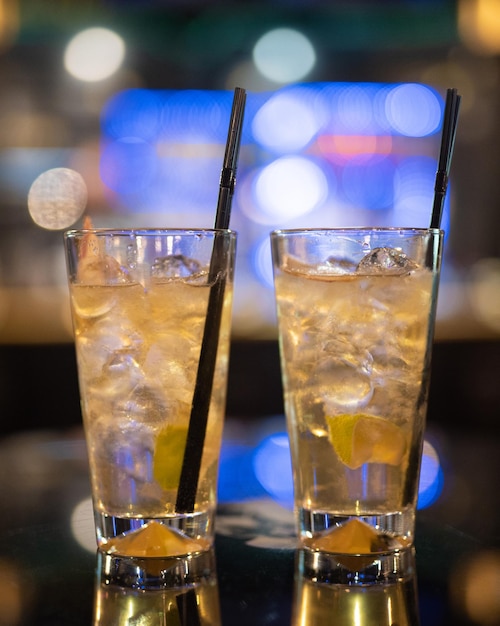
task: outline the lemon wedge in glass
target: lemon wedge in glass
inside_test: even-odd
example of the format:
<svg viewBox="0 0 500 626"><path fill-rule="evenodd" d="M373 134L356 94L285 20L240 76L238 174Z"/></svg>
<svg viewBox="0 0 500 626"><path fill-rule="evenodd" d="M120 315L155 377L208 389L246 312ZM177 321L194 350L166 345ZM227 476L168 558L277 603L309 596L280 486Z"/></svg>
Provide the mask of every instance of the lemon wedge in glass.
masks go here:
<svg viewBox="0 0 500 626"><path fill-rule="evenodd" d="M164 427L159 433L156 439L153 460L153 476L163 489L177 489L179 483L183 459L187 436L187 427L178 425L171 424Z"/></svg>
<svg viewBox="0 0 500 626"><path fill-rule="evenodd" d="M330 440L340 460L351 469L356 469L367 463L379 463L391 465L400 465L406 450L406 438L400 427L381 417L360 413L355 414L344 414L333 416L326 416Z"/></svg>

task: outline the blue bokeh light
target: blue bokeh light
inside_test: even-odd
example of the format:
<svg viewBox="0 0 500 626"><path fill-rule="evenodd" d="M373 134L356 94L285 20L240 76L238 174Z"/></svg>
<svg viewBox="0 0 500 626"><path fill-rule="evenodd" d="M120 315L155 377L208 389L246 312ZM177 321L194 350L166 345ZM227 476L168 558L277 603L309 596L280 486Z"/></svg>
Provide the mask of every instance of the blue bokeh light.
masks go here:
<svg viewBox="0 0 500 626"><path fill-rule="evenodd" d="M265 148L278 154L295 153L305 148L315 139L321 126L321 118L317 116L309 101L302 92L285 91L274 96L264 103L253 119L252 129L255 141ZM301 124L296 124L299 119Z"/></svg>
<svg viewBox="0 0 500 626"><path fill-rule="evenodd" d="M247 93L247 99L231 224L240 234L238 246L240 261L237 275L247 278L265 301L272 298L268 274L256 260L257 248L272 228L356 226L427 226L430 220L439 147L439 133L444 105L442 97L426 84L338 83L290 84L271 92ZM131 89L114 95L103 109L100 169L104 192L113 212L127 218L126 226L144 226L144 220L156 226L209 227L213 225L233 94L229 91ZM267 315L274 307L264 306L260 303L254 315L261 318L258 327L275 324L275 316ZM449 231L451 184L445 202L442 227ZM233 319L235 332L245 326L249 313ZM235 310L240 310L237 301L245 286L235 293Z"/></svg>
<svg viewBox="0 0 500 626"><path fill-rule="evenodd" d="M438 500L442 492L444 483L444 476L438 453L432 444L427 439L424 443L421 466L417 509L423 509L429 507Z"/></svg>
<svg viewBox="0 0 500 626"><path fill-rule="evenodd" d="M388 158L383 156L368 160L363 157L353 157L346 164L343 170L342 183L344 196L355 206L374 210L385 209L393 205L394 199L394 186L393 182L395 170L394 162Z"/></svg>
<svg viewBox="0 0 500 626"><path fill-rule="evenodd" d="M288 437L286 433L275 433L265 438L255 450L253 458L253 468L256 478L268 494L278 503L287 508L293 508L293 485L292 472L289 443Z"/></svg>
<svg viewBox="0 0 500 626"><path fill-rule="evenodd" d="M395 87L387 94L385 111L386 116L395 132L410 137L424 137L436 132L439 128L441 120L441 108L439 100L435 92L426 86L418 84L403 84Z"/></svg>
<svg viewBox="0 0 500 626"><path fill-rule="evenodd" d="M147 189L154 179L158 165L154 146L139 137L127 137L109 143L101 150L100 171L102 180L111 190L125 195Z"/></svg>
<svg viewBox="0 0 500 626"><path fill-rule="evenodd" d="M258 497L269 496L283 507L293 509L293 481L289 439L286 432L277 431L269 433L261 440L253 445L248 444L244 445L225 442L222 447L219 486L219 498L221 502L229 502ZM424 443L421 467L417 509L428 508L437 501L442 494L444 482L444 474L437 451L427 439Z"/></svg>

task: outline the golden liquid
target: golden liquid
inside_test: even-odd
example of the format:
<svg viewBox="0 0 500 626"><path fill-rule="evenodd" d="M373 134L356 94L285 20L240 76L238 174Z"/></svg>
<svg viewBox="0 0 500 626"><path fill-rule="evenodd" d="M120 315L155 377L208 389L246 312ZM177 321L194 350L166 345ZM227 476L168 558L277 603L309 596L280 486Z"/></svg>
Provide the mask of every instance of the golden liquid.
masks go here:
<svg viewBox="0 0 500 626"><path fill-rule="evenodd" d="M422 382L427 376L426 357L432 284L432 273L426 270L418 270L406 275L315 275L281 272L275 279L278 309L286 410L291 441L297 507L310 511L323 511L344 516L384 514L414 506L417 493L419 451L425 417L425 396L421 396ZM350 467L338 455L332 443L329 424L334 417L358 414L368 415L390 421L402 435L404 452L398 462L367 462L358 467ZM384 440L375 443L383 450Z"/></svg>
<svg viewBox="0 0 500 626"><path fill-rule="evenodd" d="M137 283L125 283L111 286L75 284L70 287L74 322L82 409L88 447L95 507L98 511L120 517L165 517L175 512L176 486L184 451L180 444L172 449L165 446L167 427L181 436L187 432L210 288L176 281L152 280L147 287ZM212 395L195 508L195 512L215 507L217 464L222 434L230 324L232 285L227 282Z"/></svg>

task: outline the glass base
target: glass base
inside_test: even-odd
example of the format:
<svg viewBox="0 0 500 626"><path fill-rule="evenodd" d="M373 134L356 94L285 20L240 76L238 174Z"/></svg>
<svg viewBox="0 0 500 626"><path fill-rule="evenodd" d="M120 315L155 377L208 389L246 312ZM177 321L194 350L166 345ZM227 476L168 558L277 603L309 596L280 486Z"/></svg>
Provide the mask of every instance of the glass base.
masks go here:
<svg viewBox="0 0 500 626"><path fill-rule="evenodd" d="M298 552L298 563L297 567L304 579L319 583L346 585L356 585L393 584L412 579L415 575L415 558L414 549L410 548L371 555L355 555L333 554L310 550L306 548Z"/></svg>
<svg viewBox="0 0 500 626"><path fill-rule="evenodd" d="M213 549L185 557L132 557L106 553L98 549L97 558L97 573L101 585L146 590L184 588L201 584L212 580L216 576L215 558Z"/></svg>
<svg viewBox="0 0 500 626"><path fill-rule="evenodd" d="M409 508L400 512L380 513L356 515L333 513L322 511L317 511L300 508L298 512L298 518L299 534L303 545L309 545L311 539L345 525L352 520L357 520L366 524L372 528L381 539L389 552L398 549L407 548L413 544L415 523L415 510Z"/></svg>
<svg viewBox="0 0 500 626"><path fill-rule="evenodd" d="M119 517L95 511L95 520L97 542L100 550L104 552L117 553L127 556L157 556L161 557L180 556L185 556L207 550L213 545L214 537L214 515L210 512L178 515L159 518L145 518ZM155 550L149 553L145 532L151 530L156 529L152 534ZM145 537L143 541L135 539L131 541L133 536L138 538L141 533ZM160 550L164 543L164 551ZM168 535L171 535L172 542Z"/></svg>

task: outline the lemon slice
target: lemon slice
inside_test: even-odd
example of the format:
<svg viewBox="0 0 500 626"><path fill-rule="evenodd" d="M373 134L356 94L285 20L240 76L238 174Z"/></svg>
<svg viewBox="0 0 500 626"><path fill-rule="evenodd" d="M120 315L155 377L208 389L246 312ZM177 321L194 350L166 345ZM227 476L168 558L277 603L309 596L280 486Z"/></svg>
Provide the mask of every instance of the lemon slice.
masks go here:
<svg viewBox="0 0 500 626"><path fill-rule="evenodd" d="M400 465L406 450L406 438L400 427L383 418L366 414L359 413L357 414L343 414L335 416L326 416L330 440L340 460L351 469L356 469L367 463L381 463L391 465Z"/></svg>
<svg viewBox="0 0 500 626"><path fill-rule="evenodd" d="M106 543L105 548L107 552L125 556L144 557L159 557L182 556L206 550L210 547L208 542L202 539L191 539L174 530L167 527L161 523L152 521L146 524L137 530L115 538Z"/></svg>
<svg viewBox="0 0 500 626"><path fill-rule="evenodd" d="M167 425L161 430L156 439L153 461L153 476L163 489L176 489L179 483L184 453L187 436L187 426Z"/></svg>
<svg viewBox="0 0 500 626"><path fill-rule="evenodd" d="M72 294L72 300L75 313L81 318L89 319L103 316L113 308L116 302L116 297L110 290L103 287L89 286L74 286Z"/></svg>

